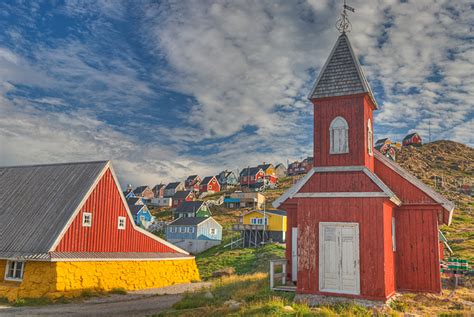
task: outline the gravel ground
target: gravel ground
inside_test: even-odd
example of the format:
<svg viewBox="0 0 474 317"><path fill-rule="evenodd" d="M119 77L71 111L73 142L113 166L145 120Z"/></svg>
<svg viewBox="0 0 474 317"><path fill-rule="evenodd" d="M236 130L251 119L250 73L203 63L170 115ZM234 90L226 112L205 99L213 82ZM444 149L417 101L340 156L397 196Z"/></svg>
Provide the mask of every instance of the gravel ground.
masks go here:
<svg viewBox="0 0 474 317"><path fill-rule="evenodd" d="M193 291L210 286L210 283L194 283L192 284L179 284L163 288L155 289L150 289L131 292L126 295L113 295L106 297L102 297L92 298L79 303L61 304L56 304L43 306L17 307L0 306L0 316L10 317L11 316L110 316L145 316L158 313L171 307L182 298L184 292Z"/></svg>

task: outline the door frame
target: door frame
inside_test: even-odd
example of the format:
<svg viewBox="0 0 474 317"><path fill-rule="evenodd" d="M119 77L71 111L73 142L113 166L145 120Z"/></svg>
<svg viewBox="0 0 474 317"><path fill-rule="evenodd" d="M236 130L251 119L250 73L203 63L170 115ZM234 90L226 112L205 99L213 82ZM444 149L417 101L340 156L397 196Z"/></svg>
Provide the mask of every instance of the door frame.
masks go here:
<svg viewBox="0 0 474 317"><path fill-rule="evenodd" d="M319 291L321 292L334 293L354 295L360 295L360 258L359 223L351 222L319 222L319 254L318 259L319 263L318 267L319 279ZM326 289L323 288L324 262L320 259L323 259L324 247L323 248L324 239L323 228L327 226L346 227L350 227L355 228L355 252L354 252L356 260L356 288L354 292L346 291L344 290Z"/></svg>
<svg viewBox="0 0 474 317"><path fill-rule="evenodd" d="M292 227L291 244L292 248L291 249L291 260L292 258L291 265L292 263L291 268L292 272L291 273L292 277L292 281L297 281L298 263L298 235L298 227Z"/></svg>

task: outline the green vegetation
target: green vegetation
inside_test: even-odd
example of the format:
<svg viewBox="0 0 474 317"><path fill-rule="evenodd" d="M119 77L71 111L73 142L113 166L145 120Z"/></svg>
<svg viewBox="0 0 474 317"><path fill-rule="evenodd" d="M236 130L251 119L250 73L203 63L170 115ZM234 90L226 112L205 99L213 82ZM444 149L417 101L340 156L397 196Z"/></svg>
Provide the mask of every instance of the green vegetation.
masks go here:
<svg viewBox="0 0 474 317"><path fill-rule="evenodd" d="M47 298L19 298L12 303L11 303L13 307L32 306L37 306L48 305L54 303L53 301Z"/></svg>
<svg viewBox="0 0 474 317"><path fill-rule="evenodd" d="M108 292L110 293L108 294L124 295L128 294L127 293L127 291L123 288L114 288Z"/></svg>
<svg viewBox="0 0 474 317"><path fill-rule="evenodd" d="M198 268L203 279L207 279L211 277L212 273L217 270L228 267L234 268L237 274L244 274L258 272L268 272L269 260L284 257L285 248L275 244L268 244L259 248L241 248L237 249L223 248L223 246L217 246L206 251L196 257Z"/></svg>

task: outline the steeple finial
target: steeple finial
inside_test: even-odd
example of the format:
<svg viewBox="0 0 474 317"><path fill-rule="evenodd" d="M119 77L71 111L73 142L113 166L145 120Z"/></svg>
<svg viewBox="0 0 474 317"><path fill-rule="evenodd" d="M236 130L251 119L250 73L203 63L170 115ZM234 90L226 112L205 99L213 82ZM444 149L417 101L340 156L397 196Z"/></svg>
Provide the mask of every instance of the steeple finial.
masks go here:
<svg viewBox="0 0 474 317"><path fill-rule="evenodd" d="M342 33L348 33L350 32L352 27L350 21L349 23L348 15L346 10L348 10L355 13L355 9L353 7L349 6L346 4L346 0L344 0L343 10L342 10L341 14L341 18L339 18L336 24L336 28Z"/></svg>

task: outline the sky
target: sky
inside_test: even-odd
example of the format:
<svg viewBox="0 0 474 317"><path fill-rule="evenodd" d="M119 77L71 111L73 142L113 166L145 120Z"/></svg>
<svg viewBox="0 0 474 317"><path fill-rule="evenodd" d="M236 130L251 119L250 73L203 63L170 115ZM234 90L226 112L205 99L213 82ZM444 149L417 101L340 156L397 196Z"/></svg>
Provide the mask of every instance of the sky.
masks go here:
<svg viewBox="0 0 474 317"><path fill-rule="evenodd" d="M343 1L308 0L154 1L50 1L5 1L0 3L0 166L111 159L121 184L150 185L184 179L189 174L213 175L224 169L236 170L263 162L286 163L312 154L312 107L307 95L339 34L335 26ZM349 15L352 27L349 37L379 104L374 116L375 139L385 137L397 140L416 130L427 141L431 130L431 140L448 139L474 146L474 18L472 2L432 0L403 1L385 0L355 0L347 2L357 10Z"/></svg>

